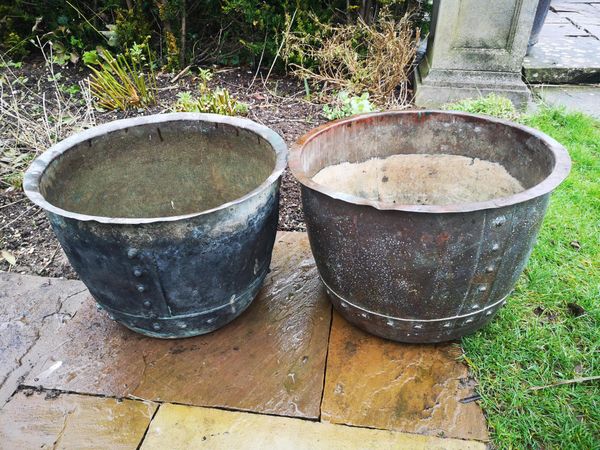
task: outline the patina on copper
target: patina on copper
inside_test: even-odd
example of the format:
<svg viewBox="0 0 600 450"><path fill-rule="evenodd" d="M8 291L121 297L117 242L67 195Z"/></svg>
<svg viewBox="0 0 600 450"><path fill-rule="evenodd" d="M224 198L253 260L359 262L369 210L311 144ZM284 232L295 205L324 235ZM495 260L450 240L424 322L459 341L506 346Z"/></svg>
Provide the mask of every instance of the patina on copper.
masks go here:
<svg viewBox="0 0 600 450"><path fill-rule="evenodd" d="M245 310L258 292L268 271L277 227L280 178L286 164L287 146L275 132L249 120L208 114L176 113L119 120L84 131L57 144L35 160L25 175L24 190L31 200L44 209L69 260L98 303L111 317L131 329L150 336L165 338L186 337L210 332L231 321Z"/></svg>
<svg viewBox="0 0 600 450"><path fill-rule="evenodd" d="M398 341L423 343L444 341L459 338L485 325L505 302L527 262L543 219L551 191L565 179L570 169L570 156L559 143L539 131L499 119L450 111L395 111L355 116L326 124L310 132L298 141L290 153L290 169L302 186L303 205L311 247L323 282L336 309L349 321L374 334ZM334 191L313 181L312 177L326 166L347 162L361 162L374 157L384 157L404 153L437 153L463 155L499 163L526 188L515 195L481 202L444 205L404 205L371 200Z"/></svg>

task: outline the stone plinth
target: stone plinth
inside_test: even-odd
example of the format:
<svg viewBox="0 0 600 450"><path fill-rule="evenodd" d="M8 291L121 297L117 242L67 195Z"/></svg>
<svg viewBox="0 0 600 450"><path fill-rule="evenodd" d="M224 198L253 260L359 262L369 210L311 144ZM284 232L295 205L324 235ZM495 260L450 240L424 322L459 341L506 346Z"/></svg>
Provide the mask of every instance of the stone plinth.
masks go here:
<svg viewBox="0 0 600 450"><path fill-rule="evenodd" d="M415 102L420 107L438 107L451 102L466 98L483 96L493 92L509 97L518 107L524 106L530 98L529 91L521 79L521 68L533 22L537 0L498 0L491 2L487 0L437 0L434 4L431 28L426 55L417 68Z"/></svg>

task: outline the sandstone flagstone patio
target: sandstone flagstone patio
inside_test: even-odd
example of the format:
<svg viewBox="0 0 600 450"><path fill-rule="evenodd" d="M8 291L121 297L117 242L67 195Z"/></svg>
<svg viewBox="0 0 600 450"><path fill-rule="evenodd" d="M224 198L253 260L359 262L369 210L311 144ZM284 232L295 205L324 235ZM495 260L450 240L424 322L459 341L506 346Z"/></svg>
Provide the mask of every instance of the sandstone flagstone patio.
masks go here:
<svg viewBox="0 0 600 450"><path fill-rule="evenodd" d="M538 42L523 61L523 74L529 83L596 83L600 81L600 2L589 0L553 0L547 17L541 31Z"/></svg>
<svg viewBox="0 0 600 450"><path fill-rule="evenodd" d="M340 426L303 420L297 420L245 413L206 409L167 404L162 406L152 423L141 450L182 449L205 447L218 450L223 450L247 448L268 449L278 448L343 450L362 449L387 449L408 448L412 450L433 450L438 449L455 450L485 449L484 444L451 439L443 439L379 430ZM256 430L267 431L258 434Z"/></svg>
<svg viewBox="0 0 600 450"><path fill-rule="evenodd" d="M459 360L461 351L457 344L417 345L402 345L372 336L353 326L336 313L332 325L323 400L321 411L323 419L331 422L376 428L467 439L488 440L488 435L485 420L477 403L460 403L461 399L470 398L474 393L474 381L469 378L467 368Z"/></svg>
<svg viewBox="0 0 600 450"><path fill-rule="evenodd" d="M332 311L317 273L305 233L278 233L269 276L253 305L233 323L209 335L180 340L156 340L139 335L110 320L96 305L80 282L2 274L0 278L0 312L5 333L2 344L11 351L1 358L1 369L16 379L2 388L13 395L0 411L0 441L9 448L139 448L195 448L204 443L208 448L401 448L483 448L487 437L484 417L476 402L459 402L474 393L474 384L460 360L460 348L455 344L428 346L405 345L379 339L352 327Z"/></svg>
<svg viewBox="0 0 600 450"><path fill-rule="evenodd" d="M317 275L307 240L302 234L290 233L278 236L271 271L259 296L240 319L211 334L180 340L159 340L142 336L123 327L97 311L92 300L86 302L69 328L56 338L56 342L70 341L70 345L59 345L30 372L24 383L31 386L41 385L47 388L120 397L133 396L151 400L173 402L202 406L217 406L282 415L317 418L319 413L331 309Z"/></svg>
<svg viewBox="0 0 600 450"><path fill-rule="evenodd" d="M142 438L158 405L147 402L126 400L118 401L114 399L79 395L62 395L55 397L42 392L20 391L0 411L0 447L16 449L38 449L42 448L67 449L101 448L110 449L128 449L135 448Z"/></svg>
<svg viewBox="0 0 600 450"><path fill-rule="evenodd" d="M17 388L22 377L43 357L46 347L53 340L56 333L66 326L89 295L82 282L30 276L0 273L0 408ZM57 340L53 345L57 346Z"/></svg>
<svg viewBox="0 0 600 450"><path fill-rule="evenodd" d="M600 120L600 85L540 85L538 86L532 86L532 91L540 98L543 103L554 106L564 106L567 110L574 111L579 111L590 115Z"/></svg>

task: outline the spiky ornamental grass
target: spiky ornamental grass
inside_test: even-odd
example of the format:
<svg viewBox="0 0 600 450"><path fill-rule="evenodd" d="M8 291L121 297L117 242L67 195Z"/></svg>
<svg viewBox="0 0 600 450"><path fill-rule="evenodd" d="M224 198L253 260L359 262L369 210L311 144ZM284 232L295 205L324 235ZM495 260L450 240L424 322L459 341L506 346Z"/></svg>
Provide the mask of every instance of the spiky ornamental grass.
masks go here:
<svg viewBox="0 0 600 450"><path fill-rule="evenodd" d="M84 53L84 61L92 73L90 77L90 86L98 106L103 109L114 110L125 110L131 108L140 108L154 105L156 101L157 84L153 66L152 55L147 43L135 44L131 49L127 49L125 53L114 56L111 52L105 49Z"/></svg>

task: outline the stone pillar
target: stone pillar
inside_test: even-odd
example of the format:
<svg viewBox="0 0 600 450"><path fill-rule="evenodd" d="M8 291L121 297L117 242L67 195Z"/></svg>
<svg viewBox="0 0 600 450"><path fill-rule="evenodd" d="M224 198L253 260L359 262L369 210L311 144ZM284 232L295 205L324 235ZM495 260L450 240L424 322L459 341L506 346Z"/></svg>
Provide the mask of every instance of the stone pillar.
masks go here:
<svg viewBox="0 0 600 450"><path fill-rule="evenodd" d="M430 32L426 54L416 70L416 83L415 102L417 106L434 108L465 98L482 96L493 92L509 97L517 107L524 107L531 96L521 77L522 62L525 55L538 0L434 0L434 5Z"/></svg>

